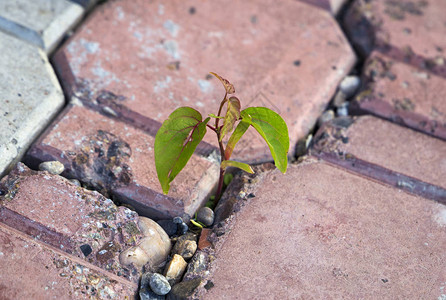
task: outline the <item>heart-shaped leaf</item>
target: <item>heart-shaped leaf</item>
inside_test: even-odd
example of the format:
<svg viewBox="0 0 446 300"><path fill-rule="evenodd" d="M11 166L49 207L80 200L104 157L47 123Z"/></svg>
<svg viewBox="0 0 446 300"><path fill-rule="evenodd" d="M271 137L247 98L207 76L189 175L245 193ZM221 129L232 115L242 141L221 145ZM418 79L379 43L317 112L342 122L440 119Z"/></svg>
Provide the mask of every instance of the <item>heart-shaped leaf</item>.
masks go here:
<svg viewBox="0 0 446 300"><path fill-rule="evenodd" d="M231 97L228 99L227 106L227 111L224 120L223 126L221 130L220 135L219 141L222 141L223 137L228 133L232 131L235 123L240 117L240 113L241 105L239 99L235 97Z"/></svg>
<svg viewBox="0 0 446 300"><path fill-rule="evenodd" d="M268 145L274 160L277 168L283 173L285 173L287 168L287 155L289 147L289 139L287 126L284 120L276 112L264 107L249 107L242 111L242 113L247 113L251 118L251 125L256 129L266 142Z"/></svg>
<svg viewBox="0 0 446 300"><path fill-rule="evenodd" d="M217 74L213 72L210 72L210 74L211 74L218 78L223 85L227 94L233 94L235 93L235 89L234 87L227 79L223 78Z"/></svg>
<svg viewBox="0 0 446 300"><path fill-rule="evenodd" d="M255 173L254 172L250 165L240 162L228 160L225 160L221 162L221 167L224 171L227 167L235 167L243 170L251 174Z"/></svg>
<svg viewBox="0 0 446 300"><path fill-rule="evenodd" d="M170 183L184 167L192 155L198 145L203 138L206 132L206 126L210 118L202 119L202 115L194 109L189 107L180 107L170 114L169 118L165 120L156 135L154 148L155 154L155 161L158 178L164 193L167 194L170 187Z"/></svg>

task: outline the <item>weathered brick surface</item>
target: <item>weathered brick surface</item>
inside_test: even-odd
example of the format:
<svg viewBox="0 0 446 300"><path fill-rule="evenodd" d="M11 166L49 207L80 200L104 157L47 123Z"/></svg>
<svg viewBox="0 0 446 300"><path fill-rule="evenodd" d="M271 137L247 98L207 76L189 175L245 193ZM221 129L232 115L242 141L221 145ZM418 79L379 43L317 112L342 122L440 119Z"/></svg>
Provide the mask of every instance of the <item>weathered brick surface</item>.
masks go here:
<svg viewBox="0 0 446 300"><path fill-rule="evenodd" d="M357 48L365 57L370 56L363 71L365 84L362 91L354 103L352 112L361 113L371 113L441 138L446 140L446 105L443 87L446 81L446 57L444 53L446 46L446 30L444 14L446 7L446 2L439 0L417 1L392 1L386 0L370 1L356 0L349 9L344 20L346 29Z"/></svg>
<svg viewBox="0 0 446 300"><path fill-rule="evenodd" d="M68 91L91 105L108 106L114 108L118 116L141 127L145 127L151 118L161 123L177 106L186 105L202 110L204 115L215 113L223 95L223 89L217 79L209 75L209 71L217 72L234 83L243 106L266 106L279 112L285 118L290 130L291 152L294 152L294 143L311 129L331 97L338 83L349 71L355 61L355 56L333 17L323 9L300 2L258 1L197 3L189 1L153 2L140 1L111 1L97 9L75 35L55 56L56 66ZM248 132L236 150L235 157L245 160L262 161L271 159L266 145L255 132ZM104 89L120 96L112 99L102 97ZM204 139L213 143L215 138L210 135Z"/></svg>
<svg viewBox="0 0 446 300"><path fill-rule="evenodd" d="M354 45L364 54L367 55L371 53L373 49L378 49L390 55L397 55L399 60L404 58L404 54L409 55L422 56L427 59L432 59L436 57L445 55L441 52L446 48L446 41L444 37L446 33L446 28L444 25L444 12L446 9L446 3L442 0L409 1L379 0L371 1L363 0L355 0L346 13L344 21L347 32L351 37Z"/></svg>
<svg viewBox="0 0 446 300"><path fill-rule="evenodd" d="M386 56L378 52L374 52L366 63L363 72L364 85L362 91L355 100L352 111L371 113L390 120L440 138L446 140L446 101L444 101L446 94L444 87L446 83L446 77L438 76L425 69L418 68L390 59Z"/></svg>
<svg viewBox="0 0 446 300"><path fill-rule="evenodd" d="M218 182L218 165L194 154L185 168L172 183L168 196L162 195L162 190L157 178L154 157L154 138L146 133L127 124L100 114L85 107L75 105L68 107L64 113L55 124L29 151L26 160L36 167L40 160L61 160L67 170L62 174L70 178L76 178L91 187L114 196L133 207L141 214L156 220L186 214L192 216Z"/></svg>
<svg viewBox="0 0 446 300"><path fill-rule="evenodd" d="M44 53L36 47L8 35L0 32L0 51L1 55L0 64L0 147L0 178L6 173L9 167L19 161L29 145L45 127L58 111L64 103L63 94L56 77ZM3 5L7 3L2 1Z"/></svg>
<svg viewBox="0 0 446 300"><path fill-rule="evenodd" d="M200 299L254 298L301 299L336 299L340 298L385 299L411 298L422 299L436 299L444 296L446 239L444 235L446 206L409 194L334 167L322 161L307 159L302 163L291 166L285 176L276 170L268 174L256 191L256 197L250 200L235 217L236 221L226 238L217 249L214 274L209 278L215 286L208 290L202 289Z"/></svg>
<svg viewBox="0 0 446 300"><path fill-rule="evenodd" d="M0 30L17 37L34 45L43 49L47 54L55 48L66 32L74 26L82 17L84 10L80 5L67 0L35 0L31 1L25 0L17 0L13 1L4 1L0 2Z"/></svg>
<svg viewBox="0 0 446 300"><path fill-rule="evenodd" d="M119 260L119 254L126 249L137 244L143 236L138 227L138 214L124 207L118 207L109 199L96 192L88 191L71 183L62 177L44 172L32 171L22 164L18 165L7 177L2 180L0 188L2 192L0 198L0 222L23 232L38 241L44 243L80 258L103 269L133 281L138 282L140 269L123 267Z"/></svg>
<svg viewBox="0 0 446 300"><path fill-rule="evenodd" d="M137 285L113 274L104 271L92 265L55 249L47 246L0 223L0 270L0 299L121 299L132 299L136 293Z"/></svg>
<svg viewBox="0 0 446 300"><path fill-rule="evenodd" d="M420 195L446 203L446 184L444 180L446 176L446 142L430 137L426 135L371 116L364 116L356 118L339 118L326 123L315 136L315 144L310 151L314 155L343 167Z"/></svg>

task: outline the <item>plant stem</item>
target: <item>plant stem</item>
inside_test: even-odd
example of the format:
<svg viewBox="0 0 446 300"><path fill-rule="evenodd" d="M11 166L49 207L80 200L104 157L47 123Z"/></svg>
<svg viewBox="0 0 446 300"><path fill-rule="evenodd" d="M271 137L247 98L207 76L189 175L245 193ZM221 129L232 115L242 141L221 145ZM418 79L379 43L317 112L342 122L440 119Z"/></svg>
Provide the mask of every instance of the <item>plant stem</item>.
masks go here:
<svg viewBox="0 0 446 300"><path fill-rule="evenodd" d="M221 196L223 188L224 176L225 171L224 170L220 168L220 174L218 186L215 199L215 207L216 207L222 195Z"/></svg>

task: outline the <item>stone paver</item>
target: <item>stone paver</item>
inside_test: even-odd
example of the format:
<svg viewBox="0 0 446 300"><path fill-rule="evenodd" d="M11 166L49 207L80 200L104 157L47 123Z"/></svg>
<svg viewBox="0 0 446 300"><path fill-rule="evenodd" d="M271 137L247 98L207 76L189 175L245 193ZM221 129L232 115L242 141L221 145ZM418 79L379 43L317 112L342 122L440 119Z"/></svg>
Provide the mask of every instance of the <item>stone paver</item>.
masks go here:
<svg viewBox="0 0 446 300"><path fill-rule="evenodd" d="M99 269L74 257L40 243L29 237L21 234L13 229L6 227L0 223L0 267L2 271L0 275L0 299L118 299L132 299L136 293L137 285L115 275Z"/></svg>
<svg viewBox="0 0 446 300"><path fill-rule="evenodd" d="M68 107L56 123L30 150L27 155L26 161L35 168L41 160L61 160L67 170L62 174L70 178L77 178L88 186L114 196L118 200L129 205L137 210L140 214L156 220L169 218L186 214L192 216L199 207L204 204L206 198L217 183L219 172L218 165L195 154L184 169L171 184L171 189L166 197L163 193L157 178L154 157L154 138L143 131L78 105Z"/></svg>
<svg viewBox="0 0 446 300"><path fill-rule="evenodd" d="M0 30L15 36L41 48L47 53L50 53L58 44L66 32L74 26L82 17L84 10L80 5L67 0L16 0L12 1L0 1Z"/></svg>
<svg viewBox="0 0 446 300"><path fill-rule="evenodd" d="M413 54L422 56L426 59L433 59L439 56L444 56L443 50L446 50L446 39L444 39L446 32L444 13L446 9L446 2L442 0L433 0L413 1L377 0L373 1L361 0L355 0L346 13L344 20L346 31L351 37L353 43L362 54L366 56L371 53L373 49L378 49L392 56L400 52L399 54ZM400 59L404 59L404 55L398 55Z"/></svg>
<svg viewBox="0 0 446 300"><path fill-rule="evenodd" d="M233 82L243 107L252 106L266 106L279 112L287 122L291 139L291 153L297 139L307 134L329 101L341 79L348 73L355 61L355 56L333 17L327 11L306 3L294 1L278 2L268 0L256 1L205 3L198 5L191 1L111 1L98 8L68 43L55 55L55 62L67 91L90 105L108 106L114 108L118 116L142 128L152 119L161 122L178 106L185 105L202 110L203 114L215 113L223 96L223 88L218 80L209 75L210 71L216 72ZM271 160L266 144L251 130L237 148L233 158L254 161ZM119 96L112 98L99 97L104 90ZM208 136L205 140L214 144L215 137Z"/></svg>
<svg viewBox="0 0 446 300"><path fill-rule="evenodd" d="M411 1L404 1L382 0L374 1L356 0L348 10L344 19L344 25L353 43L364 57L371 56L366 63L363 73L365 84L362 91L354 103L351 111L355 113L371 113L441 138L446 140L446 104L444 100L444 92L442 88L446 81L446 57L444 51L446 47L446 30L444 14L446 7L446 2L441 0Z"/></svg>
<svg viewBox="0 0 446 300"><path fill-rule="evenodd" d="M445 297L444 291L446 279L445 262L446 239L444 233L446 222L444 205L412 195L353 174L314 159L307 159L302 163L291 166L285 176L276 170L268 174L257 190L256 197L251 199L236 216L237 221L216 253L215 272L209 279L215 285L207 291L202 289L199 299L271 299L336 299L343 298L378 299L434 299Z"/></svg>
<svg viewBox="0 0 446 300"><path fill-rule="evenodd" d="M362 113L371 113L390 120L440 138L446 140L446 92L444 88L446 81L446 77L439 76L432 74L427 70L418 68L390 59L386 56L378 52L374 52L367 61L363 71L364 85L362 92L360 93L351 107L351 111Z"/></svg>
<svg viewBox="0 0 446 300"><path fill-rule="evenodd" d="M446 142L430 137L426 135L371 116L365 116L356 118L339 118L326 123L324 127L319 130L314 139L315 143L311 150L312 154L326 160L359 173L426 197L446 203L446 152Z"/></svg>
<svg viewBox="0 0 446 300"><path fill-rule="evenodd" d="M35 47L8 35L0 32L0 52L2 56L0 60L0 99L0 178L6 173L9 167L19 160L30 144L45 127L58 111L64 103L63 94L56 77L44 53Z"/></svg>
<svg viewBox="0 0 446 300"><path fill-rule="evenodd" d="M1 183L2 196L0 196L0 222L18 230L30 236L36 240L66 252L112 273L135 282L139 281L140 269L122 266L119 257L121 252L137 244L143 236L138 226L138 214L124 207L118 207L109 199L96 192L88 191L71 183L62 177L44 172L32 171L22 164L18 165Z"/></svg>

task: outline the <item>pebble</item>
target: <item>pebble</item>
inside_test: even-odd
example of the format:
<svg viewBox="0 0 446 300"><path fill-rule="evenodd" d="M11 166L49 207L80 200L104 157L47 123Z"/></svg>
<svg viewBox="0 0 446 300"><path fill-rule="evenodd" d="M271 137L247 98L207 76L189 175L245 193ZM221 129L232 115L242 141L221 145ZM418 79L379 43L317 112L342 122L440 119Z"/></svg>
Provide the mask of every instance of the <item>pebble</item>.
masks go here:
<svg viewBox="0 0 446 300"><path fill-rule="evenodd" d="M202 223L206 226L208 227L212 225L214 221L214 214L213 210L208 207L203 207L199 209L197 213L197 221Z"/></svg>
<svg viewBox="0 0 446 300"><path fill-rule="evenodd" d="M150 288L149 281L152 274L151 272L147 272L142 275L141 280L141 287L139 291L140 300L164 300L166 296L162 295L159 295L153 292Z"/></svg>
<svg viewBox="0 0 446 300"><path fill-rule="evenodd" d="M351 76L346 76L342 81L339 86L339 88L346 96L348 98L352 97L360 86L360 79L359 77L354 75L349 75Z"/></svg>
<svg viewBox="0 0 446 300"><path fill-rule="evenodd" d="M178 255L179 254L174 254L174 255L169 263L166 267L165 273L164 275L171 285L173 285L179 282L186 269L187 265L187 263L182 256Z"/></svg>
<svg viewBox="0 0 446 300"><path fill-rule="evenodd" d="M149 262L151 266L156 266L164 262L169 254L171 249L171 240L167 234L157 222L145 217L139 217L138 226L141 232L144 236L137 245L122 252L119 257L121 264L127 266L133 263L136 267L141 267Z"/></svg>
<svg viewBox="0 0 446 300"><path fill-rule="evenodd" d="M334 119L335 115L333 110L326 110L318 119L318 126L320 127L325 123L333 119Z"/></svg>
<svg viewBox="0 0 446 300"><path fill-rule="evenodd" d="M189 229L187 224L185 223L181 217L174 217L173 220L174 223L177 224L178 228L177 231L179 235L185 235L188 230Z"/></svg>
<svg viewBox="0 0 446 300"><path fill-rule="evenodd" d="M333 104L335 107L339 107L343 105L346 101L347 97L346 96L343 92L339 90L336 94L333 100Z"/></svg>
<svg viewBox="0 0 446 300"><path fill-rule="evenodd" d="M49 161L45 162L42 162L39 166L39 170L43 171L47 171L52 174L55 175L60 175L65 169L63 164L58 161Z"/></svg>
<svg viewBox="0 0 446 300"><path fill-rule="evenodd" d="M81 185L80 181L76 179L70 179L69 181L75 185L80 187Z"/></svg>
<svg viewBox="0 0 446 300"><path fill-rule="evenodd" d="M345 102L343 106L337 108L336 112L337 116L348 116L348 102Z"/></svg>
<svg viewBox="0 0 446 300"><path fill-rule="evenodd" d="M191 296L192 296L195 290L201 283L201 278L197 278L188 281L184 281L174 285L171 291L168 296L168 300L180 300L187 299Z"/></svg>
<svg viewBox="0 0 446 300"><path fill-rule="evenodd" d="M170 219L168 220L158 220L157 222L164 230L168 235L170 237L174 236L177 232L178 228L178 224L173 222L174 221Z"/></svg>
<svg viewBox="0 0 446 300"><path fill-rule="evenodd" d="M202 277L207 269L207 267L208 255L204 252L200 251L196 253L196 254L188 265L186 274L185 275L183 280L188 280L193 278Z"/></svg>
<svg viewBox="0 0 446 300"><path fill-rule="evenodd" d="M184 235L183 235L178 238L172 251L173 254L177 254L180 255L186 260L190 259L195 253L197 249L197 236L193 234L189 233Z"/></svg>
<svg viewBox="0 0 446 300"><path fill-rule="evenodd" d="M150 278L149 283L151 290L158 295L165 295L169 293L171 289L171 287L167 279L162 275L158 273L153 273Z"/></svg>

